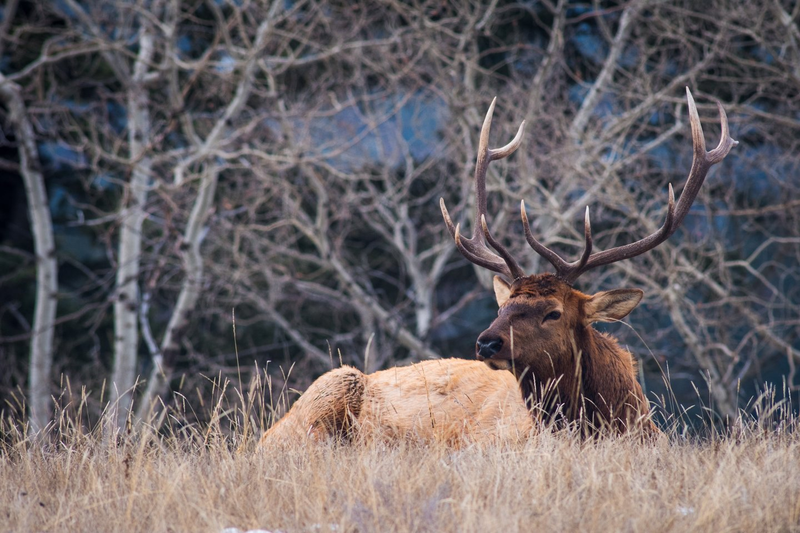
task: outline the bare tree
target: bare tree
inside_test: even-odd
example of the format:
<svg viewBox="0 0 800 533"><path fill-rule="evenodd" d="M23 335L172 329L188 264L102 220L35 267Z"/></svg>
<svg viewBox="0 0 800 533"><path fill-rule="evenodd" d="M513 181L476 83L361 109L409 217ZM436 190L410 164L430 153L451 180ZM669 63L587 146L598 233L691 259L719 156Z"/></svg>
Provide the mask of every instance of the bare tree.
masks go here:
<svg viewBox="0 0 800 533"><path fill-rule="evenodd" d="M252 91L260 57L273 31L280 6L280 2L273 2L265 19L261 21L255 32L255 38L250 48L240 53L242 57L234 68L239 72L233 97L204 139L197 135L192 135L194 148L177 163L173 172L174 184L180 186L187 168L200 164L205 167L200 176L198 190L182 237L183 261L185 277L169 322L165 331L160 349L151 349L153 357L153 367L137 413L140 420L152 406L153 401L164 393L174 365L174 354L180 349L178 340L187 328L190 316L198 300L204 277L204 266L200 250L206 231L205 224L215 196L220 170L219 160L225 152L225 138L230 122L239 118ZM175 103L183 103L179 87L171 84L172 98ZM179 68L174 61L171 66ZM175 72L172 79L179 78Z"/></svg>
<svg viewBox="0 0 800 533"><path fill-rule="evenodd" d="M9 120L12 124L17 140L21 174L24 180L30 221L32 226L36 258L36 299L30 346L30 357L28 395L31 427L35 431L43 429L49 421L52 404L50 397L54 331L57 306L58 274L52 223L48 206L47 195L36 146L35 135L21 91L21 87L0 73L0 93L9 111Z"/></svg>

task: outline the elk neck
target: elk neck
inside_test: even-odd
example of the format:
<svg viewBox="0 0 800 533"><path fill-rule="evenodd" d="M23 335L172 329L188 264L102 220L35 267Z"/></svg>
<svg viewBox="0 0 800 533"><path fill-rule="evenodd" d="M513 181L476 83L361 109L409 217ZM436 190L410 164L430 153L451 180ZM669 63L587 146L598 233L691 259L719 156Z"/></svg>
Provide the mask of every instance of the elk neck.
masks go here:
<svg viewBox="0 0 800 533"><path fill-rule="evenodd" d="M583 304L589 297L549 274L528 277L513 284L510 298L520 297L533 301L545 298L553 298L563 303L565 325L562 336L550 342L543 357L540 347L519 346L519 351L534 355L517 361L515 372L520 378L521 391L528 406L541 409L545 421L557 419L572 422L582 420L587 421L593 426L608 425L619 431L649 410L637 378L633 356L621 347L614 337L597 331L588 323L584 323ZM539 344L537 339L531 344Z"/></svg>

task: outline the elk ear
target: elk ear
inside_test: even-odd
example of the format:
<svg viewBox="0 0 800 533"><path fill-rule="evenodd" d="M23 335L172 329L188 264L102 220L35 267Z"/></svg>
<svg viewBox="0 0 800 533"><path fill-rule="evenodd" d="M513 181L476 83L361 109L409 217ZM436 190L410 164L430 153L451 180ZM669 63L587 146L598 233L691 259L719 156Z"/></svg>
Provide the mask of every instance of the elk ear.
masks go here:
<svg viewBox="0 0 800 533"><path fill-rule="evenodd" d="M493 281L493 285L498 306L501 306L509 299L511 291L511 286L504 280L498 276L494 276Z"/></svg>
<svg viewBox="0 0 800 533"><path fill-rule="evenodd" d="M614 290L600 292L592 296L584 305L585 316L584 323L588 325L594 322L612 322L621 320L625 317L638 305L644 294L642 290L638 289L618 289Z"/></svg>

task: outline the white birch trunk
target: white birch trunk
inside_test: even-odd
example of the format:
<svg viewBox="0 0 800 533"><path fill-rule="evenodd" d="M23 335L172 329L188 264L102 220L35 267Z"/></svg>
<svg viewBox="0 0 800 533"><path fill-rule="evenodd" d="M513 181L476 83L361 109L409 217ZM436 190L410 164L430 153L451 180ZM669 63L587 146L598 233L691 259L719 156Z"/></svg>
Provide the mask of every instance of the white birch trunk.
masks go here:
<svg viewBox="0 0 800 533"><path fill-rule="evenodd" d="M116 282L117 291L114 303L114 361L111 388L111 414L119 428L123 427L131 407L135 383L139 334L137 325L139 292L138 279L141 256L142 229L152 164L151 159L145 154L150 131L149 99L144 79L153 51L153 37L143 28L139 43L139 51L132 80L128 89L128 129L131 160L133 164L131 180L126 198L128 203L122 207Z"/></svg>
<svg viewBox="0 0 800 533"><path fill-rule="evenodd" d="M56 315L58 282L53 231L46 190L36 147L33 127L29 119L19 85L8 81L0 73L0 94L8 106L17 139L20 164L20 172L23 177L28 205L28 211L34 239L37 284L30 350L28 397L31 429L36 432L42 429L49 423L51 412L51 372L53 353L54 324Z"/></svg>

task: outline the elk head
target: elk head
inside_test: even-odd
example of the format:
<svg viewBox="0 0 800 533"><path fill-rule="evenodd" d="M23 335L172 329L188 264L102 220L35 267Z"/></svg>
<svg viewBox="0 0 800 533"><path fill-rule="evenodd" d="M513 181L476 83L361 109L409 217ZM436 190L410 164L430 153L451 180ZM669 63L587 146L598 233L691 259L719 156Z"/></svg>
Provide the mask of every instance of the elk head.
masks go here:
<svg viewBox="0 0 800 533"><path fill-rule="evenodd" d="M737 142L730 137L725 111L718 102L721 127L721 140L716 148L707 152L698 114L692 95L687 87L687 96L693 142L694 158L681 198L676 203L671 183L668 190L668 207L664 223L656 232L638 241L603 251L594 251L588 206L584 218L584 250L577 260L568 262L538 241L532 234L523 200L521 204L521 217L526 240L533 250L551 263L556 273L526 275L505 247L492 236L487 223L485 180L489 162L511 155L521 144L524 121L512 142L499 149L488 149L488 139L495 102L489 108L481 131L475 172L476 214L472 238L462 237L459 225L454 225L442 199L440 205L445 222L460 252L470 262L502 275L494 277L494 288L499 307L498 318L477 338L476 355L493 368L511 370L520 381L526 400L548 403L544 408L547 414L559 409L569 419L588 416L591 421L607 423L622 429L648 411L646 401L637 380L631 354L620 348L612 337L598 333L590 326L594 322L620 321L637 306L643 295L640 289L619 289L587 295L571 287L578 277L590 269L637 256L658 246L676 231L687 214L711 166L723 160Z"/></svg>

